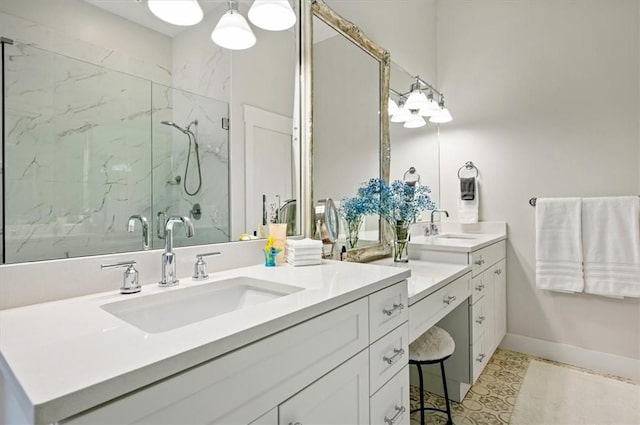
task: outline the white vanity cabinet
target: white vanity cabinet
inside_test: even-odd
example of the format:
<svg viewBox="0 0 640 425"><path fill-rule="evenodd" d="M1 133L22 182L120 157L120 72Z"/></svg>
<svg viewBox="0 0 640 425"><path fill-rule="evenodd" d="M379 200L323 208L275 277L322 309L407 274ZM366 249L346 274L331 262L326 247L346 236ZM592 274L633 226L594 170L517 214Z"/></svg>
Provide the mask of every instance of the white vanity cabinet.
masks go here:
<svg viewBox="0 0 640 425"><path fill-rule="evenodd" d="M471 279L468 315L456 312L448 315L438 325L450 330L456 341L456 352L448 362L453 373L447 372L451 399L458 401L462 399L470 387L477 379L506 333L506 244L504 238L501 239L478 247L461 247L416 243L412 244L409 251L411 259L435 262L444 262L471 266ZM412 340L421 334L427 327L423 326L419 329L414 330L418 323L412 315L410 320ZM440 374L435 368L431 368L429 373ZM461 344L469 344L468 349L462 349ZM467 354L461 359L460 350ZM429 327L436 324L432 321L428 321ZM437 297L430 296L435 302Z"/></svg>
<svg viewBox="0 0 640 425"><path fill-rule="evenodd" d="M405 412L395 416L394 425L409 423L408 383L399 379L408 362L408 305L406 280L386 288L205 363L65 420L60 424L225 424L283 425L296 424L354 424L385 423L384 417L393 418L394 412L381 412L369 402L375 400L383 405L396 405ZM370 413L386 416L370 418Z"/></svg>

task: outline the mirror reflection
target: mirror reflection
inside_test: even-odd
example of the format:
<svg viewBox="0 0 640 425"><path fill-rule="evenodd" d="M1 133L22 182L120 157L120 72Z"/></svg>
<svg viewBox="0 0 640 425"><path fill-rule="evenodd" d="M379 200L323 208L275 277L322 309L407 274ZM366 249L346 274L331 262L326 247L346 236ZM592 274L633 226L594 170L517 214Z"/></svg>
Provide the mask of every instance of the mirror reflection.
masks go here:
<svg viewBox="0 0 640 425"><path fill-rule="evenodd" d="M299 151L291 139L295 72L297 60L295 28L282 31L266 31L251 25L257 41L251 49L232 51L213 44L210 33L228 9L228 2L202 2L204 17L197 25L185 27L164 23L151 13L145 2L108 2L93 0L6 0L0 6L0 36L14 41L3 43L3 65L5 73L3 142L4 146L2 209L2 258L5 263L31 261L140 250L144 248L143 221L148 225L149 248L162 248L164 216L186 216L194 225L194 238L176 234L174 246L215 243L236 240L241 234L260 235L267 221L290 220L289 234L298 234L294 213L282 207L294 204L299 184L297 161ZM250 2L242 1L234 5L246 17Z"/></svg>
<svg viewBox="0 0 640 425"><path fill-rule="evenodd" d="M362 183L381 175L380 162L380 62L320 19L314 16L313 23L313 188L315 199L333 198L339 210L347 197L353 197ZM342 214L337 245L352 248L359 248L380 242L380 228L378 216L367 215L359 231L357 244L348 245L348 227Z"/></svg>

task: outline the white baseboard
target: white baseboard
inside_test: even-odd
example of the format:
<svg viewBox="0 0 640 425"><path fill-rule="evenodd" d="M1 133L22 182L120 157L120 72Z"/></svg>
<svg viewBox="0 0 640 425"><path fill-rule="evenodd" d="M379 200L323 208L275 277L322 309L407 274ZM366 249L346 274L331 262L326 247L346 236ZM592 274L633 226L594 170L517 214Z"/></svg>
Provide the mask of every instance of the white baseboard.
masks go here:
<svg viewBox="0 0 640 425"><path fill-rule="evenodd" d="M610 374L640 381L640 359L635 359L598 351L590 350L574 346L547 341L529 337L513 334L507 334L500 345L502 348L533 355L547 359L603 373Z"/></svg>

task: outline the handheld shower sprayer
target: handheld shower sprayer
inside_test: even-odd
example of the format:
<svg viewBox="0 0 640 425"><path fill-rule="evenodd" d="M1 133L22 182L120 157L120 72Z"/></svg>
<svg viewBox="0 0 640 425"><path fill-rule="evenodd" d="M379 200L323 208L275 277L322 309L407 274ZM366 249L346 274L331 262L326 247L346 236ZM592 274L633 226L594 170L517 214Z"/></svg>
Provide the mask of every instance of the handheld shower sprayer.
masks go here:
<svg viewBox="0 0 640 425"><path fill-rule="evenodd" d="M161 124L176 128L188 137L189 145L183 182L183 187L188 196L194 196L200 191L202 184L201 165L199 155L199 147L197 141L196 134L190 130L193 125L198 126L198 120L194 120L185 128L182 127L171 121L161 121ZM191 149L192 141L195 146L195 151L197 163L198 179L198 186L194 192L190 192L187 188L187 176L189 168L189 164L191 155Z"/></svg>

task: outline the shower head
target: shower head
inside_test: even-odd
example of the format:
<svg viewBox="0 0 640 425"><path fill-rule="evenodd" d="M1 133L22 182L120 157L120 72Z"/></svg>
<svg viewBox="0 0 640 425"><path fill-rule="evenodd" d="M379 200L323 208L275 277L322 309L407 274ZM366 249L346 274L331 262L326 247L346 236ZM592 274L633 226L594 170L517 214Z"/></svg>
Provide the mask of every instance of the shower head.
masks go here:
<svg viewBox="0 0 640 425"><path fill-rule="evenodd" d="M161 124L171 126L177 129L183 133L186 134L188 133L188 130L183 128L171 121L161 121Z"/></svg>

